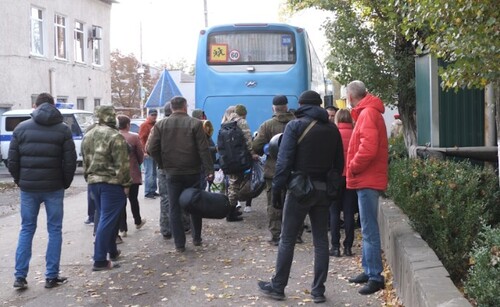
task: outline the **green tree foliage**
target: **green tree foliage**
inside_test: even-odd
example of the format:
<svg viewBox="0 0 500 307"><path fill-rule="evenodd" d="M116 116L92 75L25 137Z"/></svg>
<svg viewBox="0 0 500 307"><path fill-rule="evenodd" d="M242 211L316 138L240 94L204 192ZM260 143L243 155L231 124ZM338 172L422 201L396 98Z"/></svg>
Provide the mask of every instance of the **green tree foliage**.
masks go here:
<svg viewBox="0 0 500 307"><path fill-rule="evenodd" d="M330 52L327 62L327 67L334 72L335 78L343 84L356 80L362 80L373 94L381 97L386 104L397 105L403 123L405 143L407 147L416 143L416 121L414 116L416 109L416 99L414 83L415 68L414 64L415 48L411 41L404 36L401 28L405 4L394 0L287 0L288 5L294 9L303 9L312 7L333 12L333 17L325 22L323 26L330 48Z"/></svg>
<svg viewBox="0 0 500 307"><path fill-rule="evenodd" d="M443 80L442 87L449 88L467 87L484 88L487 84L498 82L500 78L500 4L497 0L459 0L455 1L443 0L412 0L405 5L406 15L403 21L403 31L408 39L413 39L418 46L418 52L429 52L451 64L440 70L440 74Z"/></svg>

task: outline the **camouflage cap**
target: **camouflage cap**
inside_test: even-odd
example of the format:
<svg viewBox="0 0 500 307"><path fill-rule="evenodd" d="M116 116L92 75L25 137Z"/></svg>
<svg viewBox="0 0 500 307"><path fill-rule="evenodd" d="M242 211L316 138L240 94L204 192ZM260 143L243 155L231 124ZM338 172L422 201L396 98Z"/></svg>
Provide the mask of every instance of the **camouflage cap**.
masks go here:
<svg viewBox="0 0 500 307"><path fill-rule="evenodd" d="M95 111L95 116L97 117L99 124L103 124L111 127L116 128L116 114L115 110L113 106L99 106Z"/></svg>

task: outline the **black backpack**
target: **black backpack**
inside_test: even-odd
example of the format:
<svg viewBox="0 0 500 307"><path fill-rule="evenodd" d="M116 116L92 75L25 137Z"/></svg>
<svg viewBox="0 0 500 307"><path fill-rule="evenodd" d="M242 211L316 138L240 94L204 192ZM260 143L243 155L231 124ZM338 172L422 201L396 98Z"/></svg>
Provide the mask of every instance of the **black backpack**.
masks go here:
<svg viewBox="0 0 500 307"><path fill-rule="evenodd" d="M244 134L240 127L239 128L236 121L233 121L222 124L218 134L217 143L220 167L225 174L237 174L242 173L252 167L252 158L247 146Z"/></svg>

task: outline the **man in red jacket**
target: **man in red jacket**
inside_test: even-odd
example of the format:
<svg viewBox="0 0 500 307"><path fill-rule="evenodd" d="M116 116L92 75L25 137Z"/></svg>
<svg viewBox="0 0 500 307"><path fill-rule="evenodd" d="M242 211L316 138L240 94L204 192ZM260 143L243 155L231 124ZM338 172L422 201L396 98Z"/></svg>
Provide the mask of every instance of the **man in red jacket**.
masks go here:
<svg viewBox="0 0 500 307"><path fill-rule="evenodd" d="M358 203L361 221L363 246L362 251L362 265L364 272L357 276L349 279L350 282L359 283L367 283L358 292L365 295L374 293L384 288L384 278L381 274L383 267L381 257L381 249L380 236L377 218L379 202L379 193L386 189L388 180L388 147L387 132L384 120L382 116L385 110L385 106L379 98L367 93L364 83L360 81L353 81L347 85L347 97L352 109L351 113L356 124L349 145L347 156L347 168L346 172L347 188L356 190L358 197Z"/></svg>

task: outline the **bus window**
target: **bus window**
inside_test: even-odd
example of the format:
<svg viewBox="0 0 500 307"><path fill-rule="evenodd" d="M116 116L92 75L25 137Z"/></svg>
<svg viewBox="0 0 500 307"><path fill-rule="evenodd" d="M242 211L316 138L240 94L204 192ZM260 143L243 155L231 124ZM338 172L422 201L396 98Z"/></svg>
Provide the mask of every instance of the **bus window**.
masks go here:
<svg viewBox="0 0 500 307"><path fill-rule="evenodd" d="M208 56L208 65L214 65L247 64L291 64L295 63L296 59L294 35L290 32L262 32L237 31L233 32L221 32L211 34L208 38L208 46L207 50Z"/></svg>

